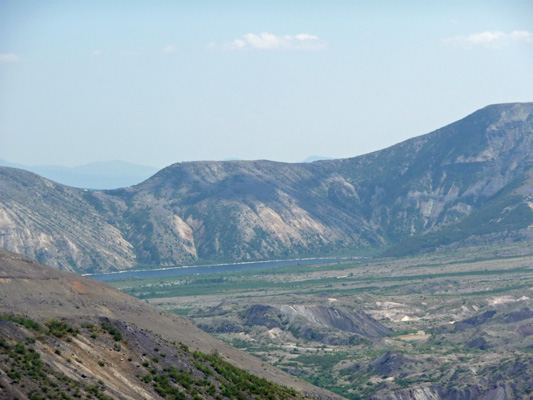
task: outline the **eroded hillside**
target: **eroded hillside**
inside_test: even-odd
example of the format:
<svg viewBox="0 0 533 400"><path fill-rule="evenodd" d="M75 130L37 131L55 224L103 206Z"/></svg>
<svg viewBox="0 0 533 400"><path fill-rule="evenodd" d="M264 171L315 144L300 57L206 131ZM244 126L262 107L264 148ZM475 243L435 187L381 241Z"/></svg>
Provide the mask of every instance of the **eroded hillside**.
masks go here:
<svg viewBox="0 0 533 400"><path fill-rule="evenodd" d="M48 393L55 396L65 391L70 397L79 392L82 397L107 396L111 398L157 398L166 393L168 398L224 398L262 396L256 390L271 392L278 398L298 398L304 394L321 399L334 399L340 397L295 378L249 355L227 345L195 327L187 320L149 305L97 281L66 272L58 271L21 256L0 249L0 316L0 361L2 393L7 393L8 399L19 395L23 398L31 393L43 397Z"/></svg>
<svg viewBox="0 0 533 400"><path fill-rule="evenodd" d="M110 323L104 319L95 324L87 321L79 325L61 320L49 320L44 327L24 317L5 315L0 317L0 398L39 398L158 399L162 398L181 399L260 398L283 399L302 399L306 397L293 390L276 385L236 368L216 354L205 354L198 351L192 351L184 344L170 341L135 326L123 323Z"/></svg>
<svg viewBox="0 0 533 400"><path fill-rule="evenodd" d="M432 250L443 245L463 246L493 241L520 240L530 236L529 226L533 224L531 172L533 165L533 103L491 105L457 122L431 133L364 156L339 160L328 160L305 164L292 164L262 161L192 162L171 165L137 186L109 191L83 191L62 186L22 171L5 168L0 169L0 246L29 255L55 267L81 271L101 271L130 268L137 265L164 266L207 261L239 261L346 252L362 249L400 245L389 254Z"/></svg>

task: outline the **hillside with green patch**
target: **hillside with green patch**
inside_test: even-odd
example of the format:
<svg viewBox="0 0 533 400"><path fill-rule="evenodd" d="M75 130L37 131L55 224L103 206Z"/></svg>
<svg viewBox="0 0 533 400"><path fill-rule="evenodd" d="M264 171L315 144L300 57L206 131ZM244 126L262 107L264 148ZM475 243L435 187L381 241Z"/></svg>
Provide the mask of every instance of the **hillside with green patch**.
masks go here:
<svg viewBox="0 0 533 400"><path fill-rule="evenodd" d="M279 386L233 366L216 353L208 354L190 350L185 344L169 341L130 325L122 323L109 323L104 320L99 324L87 323L80 324L54 320L48 321L44 326L24 317L0 314L0 385L2 397L40 399L98 399L102 400L127 398L168 399L180 400L250 398L273 399L304 399L295 390Z"/></svg>
<svg viewBox="0 0 533 400"><path fill-rule="evenodd" d="M251 398L278 399L298 399L306 396L326 400L340 400L339 396L295 378L284 372L228 345L204 332L185 319L147 304L100 282L74 274L56 270L19 255L0 249L0 398L59 399L161 399L247 399Z"/></svg>

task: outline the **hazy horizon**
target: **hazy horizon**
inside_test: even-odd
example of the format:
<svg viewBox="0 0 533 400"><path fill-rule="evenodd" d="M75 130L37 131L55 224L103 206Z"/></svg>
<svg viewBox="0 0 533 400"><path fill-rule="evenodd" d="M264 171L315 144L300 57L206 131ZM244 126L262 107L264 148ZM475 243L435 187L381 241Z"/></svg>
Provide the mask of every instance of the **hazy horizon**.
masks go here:
<svg viewBox="0 0 533 400"><path fill-rule="evenodd" d="M345 158L365 154L435 130L491 104L532 101L533 37L533 3L517 1L466 2L462 1L356 2L297 1L256 3L251 1L141 2L7 1L0 3L0 159L17 164L37 166L57 165L69 167L113 160L160 168L182 161L242 159L300 162L313 155L334 158Z"/></svg>

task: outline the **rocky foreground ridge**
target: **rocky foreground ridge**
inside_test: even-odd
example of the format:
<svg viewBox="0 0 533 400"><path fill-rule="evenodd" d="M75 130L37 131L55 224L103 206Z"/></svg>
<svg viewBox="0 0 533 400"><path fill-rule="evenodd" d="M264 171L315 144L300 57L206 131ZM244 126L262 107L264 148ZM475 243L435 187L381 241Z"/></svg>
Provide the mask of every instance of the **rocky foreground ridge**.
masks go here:
<svg viewBox="0 0 533 400"><path fill-rule="evenodd" d="M308 396L319 399L341 399L341 397L293 377L241 351L234 349L197 328L185 319L162 311L97 281L41 265L34 261L0 249L0 398L43 398L156 399L161 398L182 399L249 398L300 399Z"/></svg>
<svg viewBox="0 0 533 400"><path fill-rule="evenodd" d="M80 271L104 271L144 265L173 265L207 261L243 261L346 252L357 249L387 246L390 256L434 249L441 245L456 246L519 239L531 235L533 195L532 175L533 161L533 102L489 106L439 130L360 157L303 164L292 164L263 161L190 162L171 165L139 185L108 191L89 191L67 187L21 170L0 167L0 247L26 255L57 268Z"/></svg>

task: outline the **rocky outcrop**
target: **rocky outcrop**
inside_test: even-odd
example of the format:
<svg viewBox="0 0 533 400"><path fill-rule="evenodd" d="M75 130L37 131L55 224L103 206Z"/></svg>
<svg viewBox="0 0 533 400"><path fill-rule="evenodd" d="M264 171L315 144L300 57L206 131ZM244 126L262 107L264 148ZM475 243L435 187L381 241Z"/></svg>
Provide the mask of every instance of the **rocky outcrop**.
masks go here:
<svg viewBox="0 0 533 400"><path fill-rule="evenodd" d="M497 384L492 387L487 389L483 389L476 385L472 387L468 387L463 389L448 389L437 385L433 386L427 386L404 390L381 396L373 396L368 400L508 400L515 398L512 391L504 384Z"/></svg>
<svg viewBox="0 0 533 400"><path fill-rule="evenodd" d="M517 327L516 332L516 334L520 337L532 336L533 334L533 323L525 323L527 324L523 324Z"/></svg>
<svg viewBox="0 0 533 400"><path fill-rule="evenodd" d="M491 310L483 313L461 321L455 322L453 326L456 331L461 331L472 328L478 327L484 324L493 317L497 312L493 310Z"/></svg>
<svg viewBox="0 0 533 400"><path fill-rule="evenodd" d="M489 349L491 347L490 345L484 337L479 337L469 341L466 345L467 347L472 349L485 350Z"/></svg>
<svg viewBox="0 0 533 400"><path fill-rule="evenodd" d="M369 366L371 370L378 374L391 376L391 374L396 373L401 369L411 366L415 364L420 364L421 362L404 356L403 354L395 351L388 351L371 361Z"/></svg>
<svg viewBox="0 0 533 400"><path fill-rule="evenodd" d="M108 219L109 212L119 213L123 210L121 205L100 194L67 187L21 170L0 167L0 247L29 256L45 264L66 270L93 270L128 269L136 264L135 252L132 244L126 240L121 230Z"/></svg>
<svg viewBox="0 0 533 400"><path fill-rule="evenodd" d="M289 322L294 322L299 319L303 319L316 326L320 326L356 334L363 337L378 337L388 335L393 331L381 324L368 315L360 311L331 307L315 305L284 305L280 307L283 315Z"/></svg>
<svg viewBox="0 0 533 400"><path fill-rule="evenodd" d="M363 312L340 308L312 305L283 305L279 307L263 305L253 305L246 309L242 314L243 323L250 326L263 326L271 330L278 330L292 333L296 337L332 345L346 345L355 343L364 338L377 338L390 334L392 331Z"/></svg>
<svg viewBox="0 0 533 400"><path fill-rule="evenodd" d="M213 318L208 324L200 323L196 325L204 331L210 333L226 333L243 332L243 326L235 322L220 318Z"/></svg>
<svg viewBox="0 0 533 400"><path fill-rule="evenodd" d="M532 311L528 308L523 308L523 309L516 311L510 312L506 315L505 316L503 321L506 323L514 323L533 318L533 311Z"/></svg>
<svg viewBox="0 0 533 400"><path fill-rule="evenodd" d="M264 326L269 329L278 328L282 328L282 316L278 308L272 306L256 304L251 306L245 310L242 317L244 322L249 325L257 325Z"/></svg>

